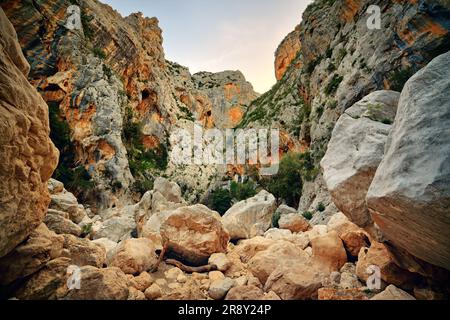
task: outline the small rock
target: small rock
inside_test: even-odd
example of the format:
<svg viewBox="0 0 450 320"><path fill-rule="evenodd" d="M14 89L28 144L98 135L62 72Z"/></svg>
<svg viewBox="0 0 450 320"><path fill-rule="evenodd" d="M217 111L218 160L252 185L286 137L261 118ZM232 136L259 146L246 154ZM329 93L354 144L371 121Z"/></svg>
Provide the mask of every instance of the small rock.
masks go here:
<svg viewBox="0 0 450 320"><path fill-rule="evenodd" d="M233 280L229 278L226 278L218 280L212 282L208 290L209 296L215 300L220 300L224 298L227 294L228 292L235 284L234 280Z"/></svg>
<svg viewBox="0 0 450 320"><path fill-rule="evenodd" d="M216 254L212 254L208 262L209 264L217 266L217 269L222 272L224 272L228 270L231 266L232 264L231 262L226 255L227 254L221 253L214 253Z"/></svg>
<svg viewBox="0 0 450 320"><path fill-rule="evenodd" d="M148 288L146 289L144 293L146 298L149 300L155 300L161 297L162 296L162 292L161 288L157 283L153 284Z"/></svg>

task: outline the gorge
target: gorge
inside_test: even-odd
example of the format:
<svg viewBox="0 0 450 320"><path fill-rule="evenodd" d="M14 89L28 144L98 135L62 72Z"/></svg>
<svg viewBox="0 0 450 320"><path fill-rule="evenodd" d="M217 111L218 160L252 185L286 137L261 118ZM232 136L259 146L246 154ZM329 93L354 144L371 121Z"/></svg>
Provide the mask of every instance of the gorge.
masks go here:
<svg viewBox="0 0 450 320"><path fill-rule="evenodd" d="M0 4L0 159L0 295L1 299L40 300L447 300L450 292L450 3L445 0L315 0L298 19L300 23L275 48L274 71L277 81L270 91L258 94L240 71L190 73L189 69L166 59L158 20L137 13L124 17L108 5L95 0L2 0ZM280 146L271 143L270 161L279 160L279 169L273 176L261 174L264 163L177 163L171 160L180 153L180 146L170 137L177 131L194 138L197 125L203 130L276 131ZM381 29L367 28L368 7L379 6L381 14ZM204 135L198 141L207 149L226 150L223 139L217 146ZM71 27L72 16L79 13L80 27ZM79 288L67 286L78 274ZM194 145L189 154L193 156L203 148ZM257 151L249 147L245 156Z"/></svg>

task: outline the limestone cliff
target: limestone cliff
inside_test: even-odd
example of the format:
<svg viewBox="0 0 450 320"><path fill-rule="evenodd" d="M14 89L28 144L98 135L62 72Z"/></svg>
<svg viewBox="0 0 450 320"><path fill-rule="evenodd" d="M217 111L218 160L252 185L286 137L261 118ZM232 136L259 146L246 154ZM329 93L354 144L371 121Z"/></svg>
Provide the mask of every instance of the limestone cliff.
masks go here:
<svg viewBox="0 0 450 320"><path fill-rule="evenodd" d="M317 168L327 148L327 145L336 122L346 109L371 92L383 89L400 91L408 78L427 64L433 58L450 48L450 26L448 19L450 8L446 1L415 1L317 0L304 11L302 22L280 45L276 54L276 72L280 79L271 90L254 101L247 110L241 125L245 127L271 126L280 128L285 135L283 150L296 149L308 151ZM315 209L319 203L332 204L320 174L314 182L306 182L300 206L301 211ZM366 13L369 5L377 5L381 10L381 28L370 30L367 23L370 15ZM284 72L284 63L291 60L295 53L294 57Z"/></svg>
<svg viewBox="0 0 450 320"><path fill-rule="evenodd" d="M216 174L215 168L167 168L167 159L171 149L168 139L175 127L192 128L195 120L207 127L227 128L236 126L242 118L243 111L257 95L240 72L226 72L217 74L203 73L191 76L188 69L165 60L162 33L156 18L146 18L140 12L124 18L110 7L94 0L80 1L52 0L47 1L6 1L2 6L18 32L19 41L31 66L30 78L50 106L55 141L62 154L56 176L89 202L100 208L106 208L130 202L135 194L143 193L149 189L155 175L176 173L175 179L195 197L207 189ZM74 4L79 6L82 28L68 29L67 22L72 13L67 9Z"/></svg>
<svg viewBox="0 0 450 320"><path fill-rule="evenodd" d="M0 257L4 256L25 239L43 221L50 199L47 187L47 182L51 176L57 164L58 153L49 137L48 109L46 104L38 93L27 80L28 73L30 68L21 51L15 30L0 7L0 156L1 160L0 171L0 226Z"/></svg>

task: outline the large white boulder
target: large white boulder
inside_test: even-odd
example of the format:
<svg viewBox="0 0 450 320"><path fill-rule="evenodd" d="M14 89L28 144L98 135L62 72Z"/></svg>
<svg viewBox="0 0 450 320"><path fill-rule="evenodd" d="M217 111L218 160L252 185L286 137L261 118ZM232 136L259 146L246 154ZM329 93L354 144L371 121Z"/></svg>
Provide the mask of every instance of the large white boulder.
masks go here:
<svg viewBox="0 0 450 320"><path fill-rule="evenodd" d="M240 239L248 239L262 234L270 228L272 216L277 208L276 205L276 200L274 196L266 191L263 190L255 196L249 199L240 202L231 207L222 218L222 223L229 232L231 239L235 240Z"/></svg>

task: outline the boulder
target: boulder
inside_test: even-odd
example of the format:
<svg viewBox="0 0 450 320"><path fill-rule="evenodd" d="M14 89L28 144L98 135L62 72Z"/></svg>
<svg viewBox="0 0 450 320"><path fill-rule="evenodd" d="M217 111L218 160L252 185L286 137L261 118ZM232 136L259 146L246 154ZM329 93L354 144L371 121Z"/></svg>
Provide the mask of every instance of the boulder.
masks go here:
<svg viewBox="0 0 450 320"><path fill-rule="evenodd" d="M322 283L324 276L322 273L318 272L314 266L310 264L294 263L296 264L278 266L270 275L264 287L264 292L273 291L283 300L306 300L317 299L317 290L322 287Z"/></svg>
<svg viewBox="0 0 450 320"><path fill-rule="evenodd" d="M136 223L133 216L129 215L120 215L109 218L102 222L95 223L92 227L91 235L94 240L102 238L107 238L116 243L131 237L131 232L136 229Z"/></svg>
<svg viewBox="0 0 450 320"><path fill-rule="evenodd" d="M79 205L77 198L71 193L64 189L59 193L55 193L51 195L51 202L49 208L52 209L68 213L69 219L76 223L80 223L86 215L86 213L83 206Z"/></svg>
<svg viewBox="0 0 450 320"><path fill-rule="evenodd" d="M155 246L151 240L144 238L140 238L138 239L132 239L124 240L116 249L108 266L120 268L125 274L138 274L151 269L157 265L158 258L155 252Z"/></svg>
<svg viewBox="0 0 450 320"><path fill-rule="evenodd" d="M233 280L229 278L223 278L225 279L220 279L212 282L209 288L208 293L211 298L215 300L220 300L224 298L230 290L235 284L234 280Z"/></svg>
<svg viewBox="0 0 450 320"><path fill-rule="evenodd" d="M32 275L25 283L15 294L16 297L21 300L52 300L56 298L56 290L62 285L66 283L68 277L66 272L71 264L71 259L62 257L50 261L40 270Z"/></svg>
<svg viewBox="0 0 450 320"><path fill-rule="evenodd" d="M326 153L321 162L325 183L337 208L350 218L355 224L361 227L371 225L372 221L365 201L367 193L376 171L384 155L384 149L391 127L388 123L392 122L395 115L399 97L399 93L391 91L377 91L367 96L346 111L340 118L336 124Z"/></svg>
<svg viewBox="0 0 450 320"><path fill-rule="evenodd" d="M415 298L406 292L400 289L393 285L390 285L382 292L376 295L369 300L416 300Z"/></svg>
<svg viewBox="0 0 450 320"><path fill-rule="evenodd" d="M347 261L347 255L345 249L341 240L338 235L335 231L331 231L325 235L314 238L311 242L312 249L313 253L312 258L330 272L335 271L339 271L344 265Z"/></svg>
<svg viewBox="0 0 450 320"><path fill-rule="evenodd" d="M161 297L162 295L162 291L159 285L155 283L150 286L150 287L146 289L144 293L146 298L149 300L155 300Z"/></svg>
<svg viewBox="0 0 450 320"><path fill-rule="evenodd" d="M245 239L252 238L258 235L261 235L270 228L272 216L276 209L276 201L275 197L266 191L263 190L254 197L240 202L232 206L225 214L222 218L222 222L226 229L229 233L232 240Z"/></svg>
<svg viewBox="0 0 450 320"><path fill-rule="evenodd" d="M374 220L389 241L413 255L431 264L450 270L450 252L449 248L450 238L450 161L450 141L448 137L450 133L450 98L448 94L450 87L450 51L436 58L411 78L406 84L401 95L397 117L387 143L385 155L376 173L367 195L367 203Z"/></svg>
<svg viewBox="0 0 450 320"><path fill-rule="evenodd" d="M64 237L55 233L47 228L45 224L41 224L31 233L26 241L18 246L6 256L0 259L0 284L5 285L9 284L18 279L26 277L36 272L46 265L49 261L60 257L63 251Z"/></svg>
<svg viewBox="0 0 450 320"><path fill-rule="evenodd" d="M232 263L224 253L214 253L216 254L212 254L208 261L208 264L215 265L219 271L225 272L231 267Z"/></svg>
<svg viewBox="0 0 450 320"><path fill-rule="evenodd" d="M264 296L264 292L259 288L255 286L249 285L245 285L241 286L237 286L232 288L227 294L225 300L238 301L242 301L251 300L255 301L258 300L262 300Z"/></svg>
<svg viewBox="0 0 450 320"><path fill-rule="evenodd" d="M369 272L369 267L374 266L379 268L381 280L388 284L393 284L402 287L412 287L416 279L416 275L400 268L396 265L394 260L388 249L384 244L373 241L370 248L362 248L359 254L356 266L356 272L360 280L366 283L370 275Z"/></svg>
<svg viewBox="0 0 450 320"><path fill-rule="evenodd" d="M43 221L50 200L47 183L57 165L59 154L49 137L49 120L48 107L38 92L27 80L30 67L22 52L15 30L0 7L0 65L0 120L0 195L0 258L5 256L26 239Z"/></svg>
<svg viewBox="0 0 450 320"><path fill-rule="evenodd" d="M155 179L154 184L153 191L162 194L167 201L175 203L181 203L184 201L182 197L181 188L175 182L171 182L165 178L159 177Z"/></svg>
<svg viewBox="0 0 450 320"><path fill-rule="evenodd" d="M49 209L44 219L44 223L46 224L48 228L58 234L70 234L78 237L81 235L82 231L81 227L80 227L69 219L67 218L69 217L67 213L62 212L50 209Z"/></svg>
<svg viewBox="0 0 450 320"><path fill-rule="evenodd" d="M98 239L91 241L94 245L95 244L102 246L105 250L106 254L106 263L108 264L114 253L114 251L118 245L118 243L111 240L107 238L102 238Z"/></svg>
<svg viewBox="0 0 450 320"><path fill-rule="evenodd" d="M109 268L99 269L92 266L83 266L80 271L81 275L80 282L80 289L74 289L70 290L66 283L58 289L58 300L127 300L129 296L128 278L119 268Z"/></svg>
<svg viewBox="0 0 450 320"><path fill-rule="evenodd" d="M214 253L221 253L226 252L229 236L222 225L219 214L202 205L195 205L193 206L180 208L173 211L161 225L160 232L163 242L171 253L177 256L185 262L195 265L199 265L206 264L210 256Z"/></svg>
<svg viewBox="0 0 450 320"><path fill-rule="evenodd" d="M80 267L88 265L100 268L105 264L106 260L106 251L103 246L94 243L87 239L81 238L76 237L72 235L63 235L64 239L64 249L62 255L71 259L73 265L76 265Z"/></svg>
<svg viewBox="0 0 450 320"><path fill-rule="evenodd" d="M129 287L129 295L127 300L134 301L145 301L146 299L146 298L145 294L141 291L140 291L133 287Z"/></svg>
<svg viewBox="0 0 450 320"><path fill-rule="evenodd" d="M352 300L350 301L357 300L369 300L368 295L363 291L359 289L352 289L330 288L320 288L318 291L318 300L328 300L341 301Z"/></svg>
<svg viewBox="0 0 450 320"><path fill-rule="evenodd" d="M367 233L362 230L358 230L356 231L352 231L346 232L340 236L346 250L351 256L356 257L357 257L361 249L361 248L365 247L370 246L370 242Z"/></svg>
<svg viewBox="0 0 450 320"><path fill-rule="evenodd" d="M289 230L294 233L303 232L307 231L311 228L309 223L303 216L298 213L292 213L288 214L285 214L280 216L278 223L280 229L285 229Z"/></svg>
<svg viewBox="0 0 450 320"><path fill-rule="evenodd" d="M51 195L60 193L64 191L64 184L61 182L52 178L48 181L47 188L48 186L48 190Z"/></svg>
<svg viewBox="0 0 450 320"><path fill-rule="evenodd" d="M309 260L309 256L292 243L285 241L277 241L266 249L256 253L249 261L247 265L249 271L264 285L271 273L280 266L290 266L300 264L304 264Z"/></svg>

